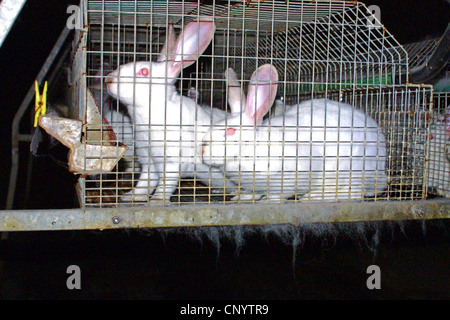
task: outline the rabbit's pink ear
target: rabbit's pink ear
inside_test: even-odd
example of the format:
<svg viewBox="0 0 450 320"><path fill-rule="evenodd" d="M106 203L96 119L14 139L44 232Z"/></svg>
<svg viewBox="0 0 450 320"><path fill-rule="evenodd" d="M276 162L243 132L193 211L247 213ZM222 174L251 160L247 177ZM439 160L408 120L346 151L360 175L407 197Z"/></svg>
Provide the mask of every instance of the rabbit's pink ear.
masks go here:
<svg viewBox="0 0 450 320"><path fill-rule="evenodd" d="M270 64L266 64L257 69L253 74L250 81L248 89L248 94L246 110L246 116L250 119L252 124L258 124L262 121L263 117L270 109L275 99L277 90L278 74L276 68Z"/></svg>
<svg viewBox="0 0 450 320"><path fill-rule="evenodd" d="M209 45L213 37L215 30L215 25L211 17L200 18L200 22L193 22L188 24L184 29L178 38L169 60L171 60L168 66L168 77L175 77L180 73L182 69L187 67L196 62L199 57L206 49Z"/></svg>
<svg viewBox="0 0 450 320"><path fill-rule="evenodd" d="M239 82L236 72L232 68L228 68L224 75L227 83L228 99L228 103L230 107L232 113L241 113L246 101L246 98Z"/></svg>
<svg viewBox="0 0 450 320"><path fill-rule="evenodd" d="M157 61L165 61L169 60L169 56L174 50L176 43L176 37L174 28L172 24L169 24L167 29L165 42L162 48L158 57Z"/></svg>

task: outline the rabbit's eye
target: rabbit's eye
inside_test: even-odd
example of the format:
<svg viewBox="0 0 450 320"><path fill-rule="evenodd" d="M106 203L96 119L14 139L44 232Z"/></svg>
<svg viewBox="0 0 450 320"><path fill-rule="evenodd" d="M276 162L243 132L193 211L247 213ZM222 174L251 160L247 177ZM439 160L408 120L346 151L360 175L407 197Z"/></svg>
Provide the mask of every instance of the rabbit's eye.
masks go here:
<svg viewBox="0 0 450 320"><path fill-rule="evenodd" d="M149 74L149 69L147 68L143 68L139 70L137 74L137 75L142 76L148 76Z"/></svg>
<svg viewBox="0 0 450 320"><path fill-rule="evenodd" d="M230 127L231 128L227 128L226 131L225 135L231 136L234 135L236 130L235 129Z"/></svg>

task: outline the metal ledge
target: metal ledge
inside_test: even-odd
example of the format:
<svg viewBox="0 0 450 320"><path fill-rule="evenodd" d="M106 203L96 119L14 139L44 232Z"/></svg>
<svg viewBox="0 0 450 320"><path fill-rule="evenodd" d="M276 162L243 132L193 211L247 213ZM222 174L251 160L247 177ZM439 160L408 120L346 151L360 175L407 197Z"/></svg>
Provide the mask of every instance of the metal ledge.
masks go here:
<svg viewBox="0 0 450 320"><path fill-rule="evenodd" d="M289 224L295 225L313 223L354 222L361 221L410 220L445 219L450 217L450 199L437 199L436 200L406 201L351 202L331 203L298 203L278 204L202 205L170 206L138 207L77 209L25 210L8 210L0 211L0 231L42 231L135 228L197 227L202 226L262 225Z"/></svg>

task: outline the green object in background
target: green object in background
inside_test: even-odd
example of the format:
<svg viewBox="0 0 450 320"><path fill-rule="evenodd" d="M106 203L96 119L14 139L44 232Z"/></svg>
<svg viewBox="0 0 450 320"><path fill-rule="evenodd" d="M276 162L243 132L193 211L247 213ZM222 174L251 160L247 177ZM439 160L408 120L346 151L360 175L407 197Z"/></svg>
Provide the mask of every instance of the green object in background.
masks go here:
<svg viewBox="0 0 450 320"><path fill-rule="evenodd" d="M354 80L347 80L342 82L338 84L313 84L315 85L309 84L301 85L301 92L321 91L330 90L338 90L354 88L354 87L359 88L368 86L391 85L392 83L392 75L387 75L389 76L377 77L362 78Z"/></svg>
<svg viewBox="0 0 450 320"><path fill-rule="evenodd" d="M449 92L450 90L450 76L446 76L441 79L436 83L435 83L433 87L435 92Z"/></svg>

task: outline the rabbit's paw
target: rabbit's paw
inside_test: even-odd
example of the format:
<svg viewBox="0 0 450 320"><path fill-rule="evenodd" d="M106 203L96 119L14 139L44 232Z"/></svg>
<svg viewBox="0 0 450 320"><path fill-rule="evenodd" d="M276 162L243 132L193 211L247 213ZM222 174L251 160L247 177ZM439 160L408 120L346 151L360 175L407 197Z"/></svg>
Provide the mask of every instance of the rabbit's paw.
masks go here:
<svg viewBox="0 0 450 320"><path fill-rule="evenodd" d="M211 188L211 194L218 195L235 195L237 192L237 188L233 187L234 188L229 187L225 188L219 187L215 188Z"/></svg>
<svg viewBox="0 0 450 320"><path fill-rule="evenodd" d="M443 197L450 198L450 191L444 190L441 188L437 188L437 194Z"/></svg>
<svg viewBox="0 0 450 320"><path fill-rule="evenodd" d="M121 201L124 202L147 202L149 197L147 196L149 195L135 194L131 192L130 192L123 194L121 197Z"/></svg>
<svg viewBox="0 0 450 320"><path fill-rule="evenodd" d="M260 201L263 196L264 195L256 194L242 194L242 193L236 195L229 200L234 201L238 201L242 202L249 201Z"/></svg>
<svg viewBox="0 0 450 320"><path fill-rule="evenodd" d="M170 197L169 199L163 195L154 195L149 199L150 204L155 205L165 205L170 204Z"/></svg>
<svg viewBox="0 0 450 320"><path fill-rule="evenodd" d="M224 191L224 188L211 188L211 194L226 194L226 188Z"/></svg>
<svg viewBox="0 0 450 320"><path fill-rule="evenodd" d="M331 195L323 192L311 192L313 193L308 193L300 197L300 200L303 201L320 201L336 199L336 197L335 195Z"/></svg>

